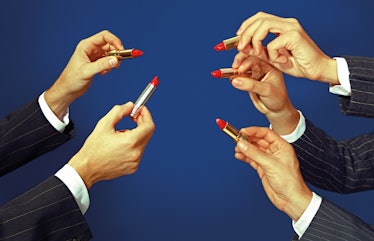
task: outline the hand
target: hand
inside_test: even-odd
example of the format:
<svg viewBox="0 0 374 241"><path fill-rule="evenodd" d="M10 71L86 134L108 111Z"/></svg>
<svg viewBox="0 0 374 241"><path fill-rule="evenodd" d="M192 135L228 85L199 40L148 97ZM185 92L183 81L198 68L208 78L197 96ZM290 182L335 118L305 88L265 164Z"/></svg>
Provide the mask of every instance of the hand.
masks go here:
<svg viewBox="0 0 374 241"><path fill-rule="evenodd" d="M95 183L99 181L113 179L124 175L128 175L134 173L138 167L146 146L152 137L155 127L151 114L145 106L142 107L137 118L132 120L138 124L136 128L129 130L116 130L115 127L119 121L130 114L134 105L132 102L125 103L127 104L114 106L111 111L106 114L97 124L95 128L76 155L67 163L73 167L82 178L88 189Z"/></svg>
<svg viewBox="0 0 374 241"><path fill-rule="evenodd" d="M312 198L312 192L305 183L301 174L297 157L292 146L269 128L251 127L240 130L248 137L248 142L244 140L239 140L235 149L235 157L250 164L257 172L268 197L275 207L284 212L295 221L299 219L309 204Z"/></svg>
<svg viewBox="0 0 374 241"><path fill-rule="evenodd" d="M314 42L303 29L297 19L291 18L282 18L266 13L260 12L244 21L237 32L237 35L241 35L241 39L238 46L238 50L250 55L255 55L270 63L283 72L295 77L301 77L333 84L339 84L337 73L336 61L325 54ZM267 44L267 48L263 47L262 42L270 32L278 36ZM239 68L242 59L237 58L233 68Z"/></svg>
<svg viewBox="0 0 374 241"><path fill-rule="evenodd" d="M248 92L253 103L257 110L266 115L267 118L272 125L273 130L282 135L288 134L294 131L299 121L299 114L292 104L288 96L282 73L272 65L254 56L249 56L243 52L239 52L234 59L242 59L241 68L237 71L242 72L252 71L252 77L234 77L231 82L234 87L240 90L248 91Z"/></svg>
<svg viewBox="0 0 374 241"><path fill-rule="evenodd" d="M113 68L118 67L119 63L117 58L113 56L105 56L105 53L114 49L124 49L120 39L108 31L105 30L79 42L76 48L64 70L50 89L46 91L45 96L46 102L60 120L64 114L65 115L67 108L73 101L84 94L90 86L94 76L99 73L104 74L108 72Z"/></svg>

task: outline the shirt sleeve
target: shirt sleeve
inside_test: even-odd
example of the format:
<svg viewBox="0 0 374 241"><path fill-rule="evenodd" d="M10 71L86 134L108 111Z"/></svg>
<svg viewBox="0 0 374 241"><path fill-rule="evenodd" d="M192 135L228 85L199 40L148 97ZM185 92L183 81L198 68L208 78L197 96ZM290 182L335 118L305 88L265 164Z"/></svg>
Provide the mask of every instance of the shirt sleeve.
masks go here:
<svg viewBox="0 0 374 241"><path fill-rule="evenodd" d="M292 143L296 141L304 134L306 127L305 121L305 117L303 116L302 112L298 110L300 117L298 124L293 132L289 134L285 135L280 135L283 139L290 143ZM272 126L271 123L269 128L272 129Z"/></svg>
<svg viewBox="0 0 374 241"><path fill-rule="evenodd" d="M340 85L330 85L329 90L330 92L334 94L346 96L350 96L351 94L351 86L349 78L350 73L349 70L347 62L344 58L338 57L333 58L337 61L337 65L338 79L339 79Z"/></svg>
<svg viewBox="0 0 374 241"><path fill-rule="evenodd" d="M70 166L66 164L65 166L58 171L55 175L57 177L66 185L74 197L83 215L87 211L90 202L89 198L88 191L83 181L77 172ZM44 97L44 93L38 97L38 102L43 113L46 118L49 122L55 129L61 133L63 132L70 121L69 118L69 111L68 109L65 116L64 116L62 121L55 115L46 102Z"/></svg>
<svg viewBox="0 0 374 241"><path fill-rule="evenodd" d="M313 192L312 200L311 201L307 208L297 222L292 221L292 223L294 230L297 234L299 238L299 240L308 228L313 219L317 212L321 204L322 200L322 198Z"/></svg>
<svg viewBox="0 0 374 241"><path fill-rule="evenodd" d="M44 95L45 92L44 92L39 96L38 100L40 107L43 113L46 118L55 129L61 133L64 132L65 128L69 123L69 110L67 110L67 112L62 121L55 115L48 105L45 100Z"/></svg>
<svg viewBox="0 0 374 241"><path fill-rule="evenodd" d="M89 206L90 202L88 191L83 181L77 172L70 165L66 164L65 166L58 171L55 175L57 177L65 184L73 195L83 215L85 214Z"/></svg>

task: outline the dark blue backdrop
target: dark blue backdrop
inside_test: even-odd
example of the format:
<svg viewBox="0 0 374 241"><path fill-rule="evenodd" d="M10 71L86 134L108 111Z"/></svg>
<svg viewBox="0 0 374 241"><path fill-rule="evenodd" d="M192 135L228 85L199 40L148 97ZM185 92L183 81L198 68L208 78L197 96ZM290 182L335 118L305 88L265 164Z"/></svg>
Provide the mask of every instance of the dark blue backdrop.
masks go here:
<svg viewBox="0 0 374 241"><path fill-rule="evenodd" d="M254 109L247 94L234 89L226 80L213 79L210 75L211 71L221 67L230 67L235 51L220 53L214 51L213 46L224 38L233 36L243 20L259 11L265 11L281 16L298 18L306 30L322 49L330 56L339 56L344 54L374 56L372 25L374 21L373 9L374 3L367 1L318 0L310 1L250 1L230 0L201 1L195 0L184 1L148 0L126 1L115 0L97 1L54 1L2 0L0 9L1 83L0 96L1 116L35 98L53 83L66 64L79 41L104 29L108 29L122 39L125 47L135 47L144 51L145 55L135 60L125 61L120 68L104 76L97 76L87 94L71 105L71 117L76 125L76 135L74 139L60 148L5 176L0 179L0 205L10 200L43 180L60 168L80 147L97 122L113 105L135 100L144 87L155 75L159 76L160 86L148 104L157 127L136 174L97 184L90 191L91 204L86 216L96 240L172 241L239 240L289 240L293 232L290 219L271 205L265 194L257 175L250 167L234 158L234 143L215 125L215 118L219 117L229 121L239 128L251 125L268 126L267 120ZM336 138L344 138L367 132L373 128L373 120L343 116L338 107L336 96L329 94L325 84L291 78L286 76L289 93L296 106L318 125ZM368 222L374 223L372 204L374 197L373 192L345 195L324 192L313 187L315 191L346 208ZM120 127L134 127L129 120L122 121Z"/></svg>

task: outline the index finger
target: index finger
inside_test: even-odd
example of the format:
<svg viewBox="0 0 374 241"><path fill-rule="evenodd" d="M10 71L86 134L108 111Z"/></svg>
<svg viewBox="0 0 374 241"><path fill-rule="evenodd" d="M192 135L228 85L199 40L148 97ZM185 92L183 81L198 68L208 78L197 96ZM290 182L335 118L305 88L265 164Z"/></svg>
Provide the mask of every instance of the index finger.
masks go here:
<svg viewBox="0 0 374 241"><path fill-rule="evenodd" d="M254 15L250 17L244 21L243 22L237 31L236 35L241 35L246 28L258 19L266 17L275 16L264 12L259 12Z"/></svg>
<svg viewBox="0 0 374 241"><path fill-rule="evenodd" d="M143 127L154 128L154 122L152 116L150 112L146 106L143 106L139 111L139 113L137 117L133 119L135 123L136 123L138 127L145 126Z"/></svg>
<svg viewBox="0 0 374 241"><path fill-rule="evenodd" d="M122 44L121 40L115 35L109 31L108 30L104 30L86 39L88 40L93 44L100 47L104 46L109 43L109 44L113 46L117 49L124 49L124 47Z"/></svg>

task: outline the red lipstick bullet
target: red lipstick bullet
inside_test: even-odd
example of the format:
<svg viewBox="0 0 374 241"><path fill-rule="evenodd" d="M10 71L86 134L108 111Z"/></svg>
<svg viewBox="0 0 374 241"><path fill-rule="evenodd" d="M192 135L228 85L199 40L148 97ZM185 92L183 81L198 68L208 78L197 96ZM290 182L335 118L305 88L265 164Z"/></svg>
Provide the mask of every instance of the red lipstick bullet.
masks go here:
<svg viewBox="0 0 374 241"><path fill-rule="evenodd" d="M237 69L229 68L222 68L211 72L211 75L215 78L231 78L237 76L241 76L250 77L252 73L251 71L248 71L244 73L238 73L238 71Z"/></svg>
<svg viewBox="0 0 374 241"><path fill-rule="evenodd" d="M115 50L109 51L107 55L110 56L115 56L120 60L134 58L138 57L144 54L143 51L137 49L131 48L133 49L119 50Z"/></svg>
<svg viewBox="0 0 374 241"><path fill-rule="evenodd" d="M248 140L247 136L242 133L240 133L238 129L237 129L229 123L221 119L217 118L216 121L216 122L220 129L228 135L236 142L237 142L241 139Z"/></svg>
<svg viewBox="0 0 374 241"><path fill-rule="evenodd" d="M236 36L222 41L222 42L218 44L213 48L217 51L222 51L231 49L236 48L240 40L241 36Z"/></svg>

